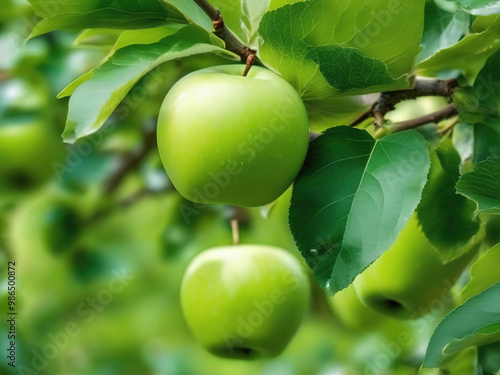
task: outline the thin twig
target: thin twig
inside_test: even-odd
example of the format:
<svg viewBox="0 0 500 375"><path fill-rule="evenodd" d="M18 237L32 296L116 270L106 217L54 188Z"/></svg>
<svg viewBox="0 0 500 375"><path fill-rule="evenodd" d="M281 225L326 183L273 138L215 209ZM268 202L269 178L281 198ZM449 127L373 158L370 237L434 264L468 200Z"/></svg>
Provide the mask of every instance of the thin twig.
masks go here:
<svg viewBox="0 0 500 375"><path fill-rule="evenodd" d="M120 185L127 175L138 167L143 159L148 155L150 151L156 147L156 128L155 128L145 131L143 144L139 150L135 153L126 158L115 172L111 176L105 184L105 192L109 194L115 191Z"/></svg>
<svg viewBox="0 0 500 375"><path fill-rule="evenodd" d="M144 188L140 190L137 191L126 198L118 202L117 206L123 209L126 208L130 206L134 203L147 196L151 196L165 193L173 189L172 185L168 185L168 187L164 189L159 190L155 190L148 188Z"/></svg>
<svg viewBox="0 0 500 375"><path fill-rule="evenodd" d="M146 188L141 189L133 193L127 197L119 201L115 204L110 205L103 208L95 212L88 218L88 222L94 224L95 222L105 218L121 209L125 209L129 207L143 198L156 195L167 193L174 190L174 186L170 184L163 189L157 190Z"/></svg>
<svg viewBox="0 0 500 375"><path fill-rule="evenodd" d="M256 51L245 45L227 28L223 20L223 18L220 12L206 0L194 0L199 7L203 10L212 21L214 28L214 33L225 42L226 49L240 56L242 62L246 63L249 56L256 54Z"/></svg>
<svg viewBox="0 0 500 375"><path fill-rule="evenodd" d="M458 114L457 109L454 104L451 104L446 107L440 110L417 118L402 122L394 123L388 126L392 133L415 128L419 126L424 125L430 123L438 123L442 120L450 118Z"/></svg>
<svg viewBox="0 0 500 375"><path fill-rule="evenodd" d="M459 118L457 117L447 125L437 131L437 133L439 136L443 136L450 131L458 124L459 120Z"/></svg>
<svg viewBox="0 0 500 375"><path fill-rule="evenodd" d="M386 113L394 109L396 104L402 101L414 99L425 96L437 96L448 97L452 95L453 91L458 85L457 79L445 80L415 79L415 86L411 89L395 91L390 91L382 93L372 106L366 110L351 123L350 126L355 126L367 119L373 117L375 126L380 127L383 125L384 117Z"/></svg>
<svg viewBox="0 0 500 375"><path fill-rule="evenodd" d="M368 108L355 119L348 125L352 127L359 125L360 124L367 119L373 117L373 105Z"/></svg>

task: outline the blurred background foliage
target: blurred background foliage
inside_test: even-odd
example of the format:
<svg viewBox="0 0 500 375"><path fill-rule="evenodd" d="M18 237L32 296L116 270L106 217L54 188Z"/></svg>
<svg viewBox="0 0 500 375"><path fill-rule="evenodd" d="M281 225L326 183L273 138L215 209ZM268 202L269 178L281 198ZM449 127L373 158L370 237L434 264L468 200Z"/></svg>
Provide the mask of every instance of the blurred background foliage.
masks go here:
<svg viewBox="0 0 500 375"><path fill-rule="evenodd" d="M221 206L196 206L186 201L173 190L163 169L153 141L156 116L164 96L173 83L189 72L203 67L228 62L215 56L198 56L164 64L142 80L130 93L100 132L71 146L63 144L60 135L64 128L68 98L55 99L65 86L100 62L119 35L116 31L76 34L55 32L24 42L37 20L26 0L2 0L0 16L0 192L0 264L3 271L9 258L16 261L18 326L17 339L18 363L33 369L34 362L44 369L29 373L59 375L155 374L218 375L231 374L307 375L368 374L417 374L432 329L451 307L410 323L382 317L366 309L349 288L333 301L312 281L313 302L308 317L285 352L276 359L248 362L219 359L205 352L190 336L182 316L179 301L179 288L184 268L196 254L209 247L231 243L230 218L239 218L241 243L269 244L285 248L301 259L288 228L287 217L290 195L289 191L274 205L265 209L239 209ZM398 121L438 109L447 103L438 99L421 99L410 108L404 108L391 114ZM117 279L123 281L121 290L103 304L98 303ZM3 318L0 327L1 349L7 346L7 324ZM58 344L52 359L40 359L38 354ZM454 360L449 373L468 374L460 365L460 360ZM77 326L78 333L74 337L64 336L69 322ZM20 373L7 366L2 354L0 374ZM6 287L2 287L2 317L6 311ZM462 352L464 366L470 366L472 353ZM341 307L352 306L360 312L358 317ZM6 285L6 272L1 271L2 285ZM315 131L321 131L321 121L317 121ZM403 343L401 332L407 333Z"/></svg>

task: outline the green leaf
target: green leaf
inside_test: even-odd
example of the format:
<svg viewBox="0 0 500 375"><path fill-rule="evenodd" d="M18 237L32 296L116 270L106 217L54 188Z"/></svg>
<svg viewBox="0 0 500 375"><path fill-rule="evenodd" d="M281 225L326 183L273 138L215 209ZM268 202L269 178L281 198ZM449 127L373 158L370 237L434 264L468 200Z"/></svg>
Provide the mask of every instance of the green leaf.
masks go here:
<svg viewBox="0 0 500 375"><path fill-rule="evenodd" d="M456 0L466 11L472 14L477 15L483 15L500 14L500 1L496 0Z"/></svg>
<svg viewBox="0 0 500 375"><path fill-rule="evenodd" d="M394 134L377 141L365 131L347 127L336 127L329 130L311 142L307 158L294 184L289 219L291 231L302 254L313 271L319 284L332 294L348 286L354 278L390 247L418 204L429 168L429 158L425 141L419 133L410 131Z"/></svg>
<svg viewBox="0 0 500 375"><path fill-rule="evenodd" d="M244 44L252 47L257 48L258 29L259 23L263 15L267 11L269 4L269 0L211 0L210 2L219 9L224 17L224 22L236 35Z"/></svg>
<svg viewBox="0 0 500 375"><path fill-rule="evenodd" d="M164 0L164 1L172 4L184 14L188 18L193 22L204 28L209 31L213 30L213 25L211 20L209 18L199 6L192 0Z"/></svg>
<svg viewBox="0 0 500 375"><path fill-rule="evenodd" d="M488 344L500 340L500 305L498 301L500 298L500 282L473 297L447 315L440 323L434 332L430 340L423 363L424 367L437 367L445 357L471 346L478 346Z"/></svg>
<svg viewBox="0 0 500 375"><path fill-rule="evenodd" d="M478 349L475 347L470 347L448 356L439 366L439 369L435 368L431 368L421 367L418 372L418 375L487 375L485 374L481 374L477 372L477 359Z"/></svg>
<svg viewBox="0 0 500 375"><path fill-rule="evenodd" d="M464 301L480 293L484 290L492 286L500 281L500 274L498 271L498 267L500 264L500 244L497 245L488 250L485 254L472 265L471 270L471 279L461 292L461 300Z"/></svg>
<svg viewBox="0 0 500 375"><path fill-rule="evenodd" d="M500 29L500 19L498 16L488 27L487 29L478 33L471 33L467 35L457 43L450 47L442 49L430 57L420 62L417 67L417 74L434 77L446 71L461 71L472 83L488 58L500 48L500 41L499 37Z"/></svg>
<svg viewBox="0 0 500 375"><path fill-rule="evenodd" d="M312 132L321 132L331 127L348 124L364 111L368 108L369 104L359 96L331 96L321 99L304 101L307 111L309 119L309 125Z"/></svg>
<svg viewBox="0 0 500 375"><path fill-rule="evenodd" d="M473 200L477 203L477 211L479 212L500 213L500 158L492 158L476 164L473 171L465 174L461 177L456 186L458 193L459 193Z"/></svg>
<svg viewBox="0 0 500 375"><path fill-rule="evenodd" d="M442 9L433 1L427 1L425 7L425 13L424 30L422 38L423 49L418 56L418 61L422 61L427 59L442 49L450 47L457 43L463 37L467 34L470 26L470 17L465 11L459 11L452 13Z"/></svg>
<svg viewBox="0 0 500 375"><path fill-rule="evenodd" d="M478 361L480 365L484 375L500 375L500 342L499 342L483 346L479 348L478 353Z"/></svg>
<svg viewBox="0 0 500 375"><path fill-rule="evenodd" d="M357 94L406 88L408 84L408 75L412 70L419 47L423 26L424 1L416 0L406 0L397 3L378 0L349 0L341 2L330 0L312 0L287 5L266 13L263 17L259 27L261 39L259 51L263 61L281 73L298 91L305 99L325 97L337 93L346 92Z"/></svg>
<svg viewBox="0 0 500 375"><path fill-rule="evenodd" d="M459 123L455 128L453 132L453 141L457 149L460 153L463 161L467 160L476 163L483 161L491 157L500 157L500 120L487 119L489 120L485 123L470 124L464 123Z"/></svg>
<svg viewBox="0 0 500 375"><path fill-rule="evenodd" d="M185 27L185 25L179 24L170 24L154 28L137 30L129 30L121 31L119 35L116 39L105 61L109 60L112 55L118 50L134 44L152 44L158 42L162 39L177 32L180 28ZM95 70L99 67L96 67L75 80L67 86L58 94L58 98L61 98L72 95L76 88L93 77ZM86 31L92 31L97 29L90 29ZM98 66L101 66L104 62L103 63Z"/></svg>
<svg viewBox="0 0 500 375"><path fill-rule="evenodd" d="M213 37L202 28L194 25L187 25L172 35L168 36L153 44L128 46L119 50L106 62L89 73L90 77L85 77L87 80L77 87L70 99L68 117L63 137L66 142L73 142L79 138L95 132L100 128L129 91L144 75L160 64L170 60L196 54L218 51L224 51L222 43L218 38Z"/></svg>
<svg viewBox="0 0 500 375"><path fill-rule="evenodd" d="M73 43L77 46L92 47L102 47L111 48L115 43L122 31L115 29L101 29L87 29L81 32Z"/></svg>
<svg viewBox="0 0 500 375"><path fill-rule="evenodd" d="M490 157L500 157L500 120L494 121L489 119L488 122L475 124L473 125L473 145L474 149L473 154L473 161L476 163L484 161Z"/></svg>
<svg viewBox="0 0 500 375"><path fill-rule="evenodd" d="M171 23L173 24L164 25L159 27L137 30L126 30L121 33L113 47L111 54L118 50L125 47L136 44L150 44L158 42L162 39L168 36L173 34L186 25Z"/></svg>
<svg viewBox="0 0 500 375"><path fill-rule="evenodd" d="M55 30L81 30L91 28L130 29L139 29L160 26L168 22L187 23L187 18L173 5L163 0L130 0L109 2L100 0L72 1L66 0L53 0L49 2L45 0L30 0L34 11L39 17L43 18L35 27L30 37L34 37Z"/></svg>
<svg viewBox="0 0 500 375"><path fill-rule="evenodd" d="M486 63L479 73L472 86L455 90L453 97L454 101L460 116L461 121L472 123L485 122L489 117L496 120L500 119L500 50L487 59Z"/></svg>
<svg viewBox="0 0 500 375"><path fill-rule="evenodd" d="M444 139L431 157L431 166L428 181L424 188L421 201L417 209L418 219L427 238L436 250L444 264L457 258L469 251L477 242L475 236L480 228L480 223L474 215L476 204L465 197L456 193L455 186L459 179L461 159L458 153L454 148L450 139Z"/></svg>

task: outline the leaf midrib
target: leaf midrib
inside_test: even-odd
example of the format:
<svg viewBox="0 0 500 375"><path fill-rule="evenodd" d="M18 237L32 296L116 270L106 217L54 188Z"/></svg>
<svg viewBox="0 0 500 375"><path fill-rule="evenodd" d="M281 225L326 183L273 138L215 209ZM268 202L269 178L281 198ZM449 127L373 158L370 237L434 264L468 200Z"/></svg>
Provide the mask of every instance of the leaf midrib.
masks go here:
<svg viewBox="0 0 500 375"><path fill-rule="evenodd" d="M375 142L369 157L366 163L359 185L354 194L354 198L350 206L349 213L348 212L345 228L343 232L343 236L341 242L340 240L341 247L339 251L338 256L333 265L332 274L335 272L337 264L337 259L342 256L344 249L344 245L347 232L350 224L352 213L352 208L355 203L359 193L365 177L367 173L367 169L369 165L374 153L377 146L381 141L374 139Z"/></svg>

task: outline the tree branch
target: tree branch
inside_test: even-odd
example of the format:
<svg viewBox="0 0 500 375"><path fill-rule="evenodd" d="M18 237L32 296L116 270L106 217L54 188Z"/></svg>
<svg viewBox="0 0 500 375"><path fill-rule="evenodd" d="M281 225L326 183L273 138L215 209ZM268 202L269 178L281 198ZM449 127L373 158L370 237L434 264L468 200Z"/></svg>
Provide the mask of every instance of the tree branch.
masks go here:
<svg viewBox="0 0 500 375"><path fill-rule="evenodd" d="M458 85L457 79L445 80L416 79L415 85L412 89L395 91L390 91L382 93L375 103L350 124L350 126L355 126L367 119L373 117L374 119L374 125L377 127L381 127L386 113L394 109L396 104L402 101L414 99L424 96L436 96L449 97Z"/></svg>
<svg viewBox="0 0 500 375"><path fill-rule="evenodd" d="M203 10L212 21L214 28L214 33L226 43L226 49L240 56L242 62L246 63L249 56L256 55L256 51L240 42L236 36L226 27L220 12L206 0L194 0L199 7Z"/></svg>
<svg viewBox="0 0 500 375"><path fill-rule="evenodd" d="M416 128L416 127L430 123L438 123L442 120L450 118L459 114L454 104L451 104L446 107L440 110L411 120L390 124L388 127L391 131L393 133L410 129Z"/></svg>
<svg viewBox="0 0 500 375"><path fill-rule="evenodd" d="M156 147L156 126L151 129L145 130L144 135L144 140L143 144L139 150L131 155L126 159L122 163L117 170L113 173L105 184L104 190L106 194L110 194L116 190L120 185L127 175L138 167L142 160L148 155L150 151Z"/></svg>
<svg viewBox="0 0 500 375"><path fill-rule="evenodd" d="M444 127L438 130L437 133L439 136L443 136L450 131L457 125L459 121L459 117L456 117L453 121Z"/></svg>

